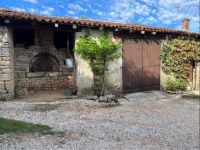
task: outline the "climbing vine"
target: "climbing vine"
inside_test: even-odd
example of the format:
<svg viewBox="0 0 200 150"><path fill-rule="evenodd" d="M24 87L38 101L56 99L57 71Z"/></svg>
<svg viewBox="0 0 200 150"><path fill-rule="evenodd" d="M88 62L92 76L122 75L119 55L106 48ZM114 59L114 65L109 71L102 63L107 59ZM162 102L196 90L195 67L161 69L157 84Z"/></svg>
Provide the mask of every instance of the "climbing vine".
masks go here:
<svg viewBox="0 0 200 150"><path fill-rule="evenodd" d="M187 79L188 79L190 67L193 62L199 62L200 60L200 42L186 37L178 37L180 38L176 38L165 41L163 44L161 52L161 57L162 67L163 71L167 74L173 74L173 75L176 79L180 79L185 81L188 82Z"/></svg>
<svg viewBox="0 0 200 150"><path fill-rule="evenodd" d="M120 48L120 43L119 41L115 42L112 41L112 37L110 36L106 33L99 35L96 39L91 37L89 33L86 34L86 35L79 37L76 43L75 53L76 51L76 53L81 55L83 59L85 59L89 64L94 75L98 77L100 84L101 92L97 95L103 95L104 93L105 87L106 75L105 71L107 70L106 66L108 62L119 57L120 55L118 51L119 46Z"/></svg>

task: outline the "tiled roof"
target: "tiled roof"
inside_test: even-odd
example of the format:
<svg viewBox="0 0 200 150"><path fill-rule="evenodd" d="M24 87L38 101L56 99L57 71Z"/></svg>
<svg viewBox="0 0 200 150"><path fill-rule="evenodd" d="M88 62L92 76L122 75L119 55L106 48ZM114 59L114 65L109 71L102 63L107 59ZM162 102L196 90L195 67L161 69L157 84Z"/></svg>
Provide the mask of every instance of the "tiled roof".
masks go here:
<svg viewBox="0 0 200 150"><path fill-rule="evenodd" d="M198 35L199 37L199 33L194 33L180 30L176 30L167 28L162 28L152 27L141 25L125 23L109 22L99 21L95 20L81 19L70 18L64 17L54 17L40 16L28 13L18 11L14 11L0 8L0 18L7 19L21 20L38 22L45 23L53 23L70 24L74 24L82 26L90 26L99 27L116 28L124 30L141 31L157 32L166 33L173 33L191 35Z"/></svg>

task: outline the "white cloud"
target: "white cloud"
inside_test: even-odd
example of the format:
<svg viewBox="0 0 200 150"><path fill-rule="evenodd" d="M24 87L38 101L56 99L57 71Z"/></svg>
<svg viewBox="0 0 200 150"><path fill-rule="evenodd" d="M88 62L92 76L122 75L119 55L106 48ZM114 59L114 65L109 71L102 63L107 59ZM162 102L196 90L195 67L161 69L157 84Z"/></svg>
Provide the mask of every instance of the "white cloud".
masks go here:
<svg viewBox="0 0 200 150"><path fill-rule="evenodd" d="M78 4L69 4L68 7L68 9L69 7L71 11L72 10L80 12L87 12L88 11L87 8L84 8L82 7Z"/></svg>
<svg viewBox="0 0 200 150"><path fill-rule="evenodd" d="M30 8L29 10L31 13L43 15L52 15L52 13L56 10L52 7L50 7L42 6L42 9L36 8Z"/></svg>
<svg viewBox="0 0 200 150"><path fill-rule="evenodd" d="M169 1L163 0L159 0L158 4L159 4L157 8L158 12L157 14L158 20L167 25L174 24L178 24L176 28L180 29L181 19L184 18L189 18L191 19L191 23L190 26L193 32L194 31L198 31L199 25L198 19L196 18L199 18L199 4L198 0L193 0L189 1L185 0L167 0Z"/></svg>
<svg viewBox="0 0 200 150"><path fill-rule="evenodd" d="M140 3L136 3L135 12L135 13L145 16L149 15L150 11L150 8L149 7L145 5L141 5Z"/></svg>
<svg viewBox="0 0 200 150"><path fill-rule="evenodd" d="M103 14L103 12L102 11L98 11L95 13L99 16L102 16Z"/></svg>
<svg viewBox="0 0 200 150"><path fill-rule="evenodd" d="M91 11L96 15L99 16L103 16L105 13L104 12L97 9L92 9L91 7Z"/></svg>
<svg viewBox="0 0 200 150"><path fill-rule="evenodd" d="M110 20L116 20L126 22L130 22L130 20L137 17L138 15L145 16L149 15L151 10L150 10L149 6L143 4L137 1L128 0L124 0L122 4L121 1L115 0L112 1L113 5L111 6L108 18L110 18Z"/></svg>
<svg viewBox="0 0 200 150"><path fill-rule="evenodd" d="M44 15L51 15L52 12L48 10L43 10L38 12L41 14Z"/></svg>
<svg viewBox="0 0 200 150"><path fill-rule="evenodd" d="M42 6L43 10L40 11L40 14L49 15L50 15L56 10L52 7L50 7Z"/></svg>
<svg viewBox="0 0 200 150"><path fill-rule="evenodd" d="M26 10L23 8L15 7L11 7L12 10L25 12Z"/></svg>
<svg viewBox="0 0 200 150"><path fill-rule="evenodd" d="M76 13L77 12L71 10L66 12L71 15L75 15Z"/></svg>
<svg viewBox="0 0 200 150"><path fill-rule="evenodd" d="M156 23L156 18L151 16L146 19L150 22Z"/></svg>
<svg viewBox="0 0 200 150"><path fill-rule="evenodd" d="M22 0L28 2L29 2L33 4L37 4L38 2L38 0Z"/></svg>
<svg viewBox="0 0 200 150"><path fill-rule="evenodd" d="M110 7L110 9L106 18L108 20L112 20L126 22L141 23L139 24L153 25L158 26L169 27L173 26L180 29L181 19L185 17L190 18L191 20L191 27L192 31L198 31L199 25L199 0L189 0L191 1L185 0L142 0L138 1L128 0L123 0L123 2L118 0L110 0L112 4Z"/></svg>

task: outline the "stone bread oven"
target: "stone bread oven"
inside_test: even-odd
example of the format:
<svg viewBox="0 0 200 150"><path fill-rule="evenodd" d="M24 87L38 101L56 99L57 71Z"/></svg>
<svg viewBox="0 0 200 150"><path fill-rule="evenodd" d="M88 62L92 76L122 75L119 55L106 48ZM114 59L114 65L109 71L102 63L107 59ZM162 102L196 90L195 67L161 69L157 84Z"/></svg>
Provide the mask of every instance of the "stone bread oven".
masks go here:
<svg viewBox="0 0 200 150"><path fill-rule="evenodd" d="M37 55L36 55L31 62L30 67L31 65L30 71L33 72L58 72L59 70L59 60L56 60L58 59L54 56L50 54L46 53L42 53Z"/></svg>
<svg viewBox="0 0 200 150"><path fill-rule="evenodd" d="M35 41L28 41L27 44L22 44L18 42L14 41L14 45L15 57L14 61L15 79L15 97L23 97L31 92L31 93L35 91L42 90L54 90L63 88L63 81L69 76L73 76L74 69L67 69L65 64L65 60L68 55L67 48L61 45L59 48L55 47L54 38L55 31L51 30L40 29L36 29L31 31L34 33L29 33L29 37L34 35L34 38L28 38ZM73 42L73 33L70 33L70 40ZM30 31L25 31L24 37ZM71 45L70 50L74 47ZM74 54L71 52L71 57ZM67 34L69 33L64 33Z"/></svg>

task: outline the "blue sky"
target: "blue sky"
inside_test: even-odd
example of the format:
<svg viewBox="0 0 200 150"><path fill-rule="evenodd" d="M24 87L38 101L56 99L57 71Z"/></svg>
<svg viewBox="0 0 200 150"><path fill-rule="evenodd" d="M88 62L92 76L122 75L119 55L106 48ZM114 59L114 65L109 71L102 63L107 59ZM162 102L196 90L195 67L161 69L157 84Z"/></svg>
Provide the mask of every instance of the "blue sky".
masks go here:
<svg viewBox="0 0 200 150"><path fill-rule="evenodd" d="M5 8L11 9L15 10L28 12L40 15L70 17L75 17L77 18L84 17L98 20L111 21L141 24L158 27L167 27L176 29L180 29L181 18L187 17L191 19L190 24L190 30L194 32L199 32L199 6L200 8L199 0L0 0L0 7Z"/></svg>

